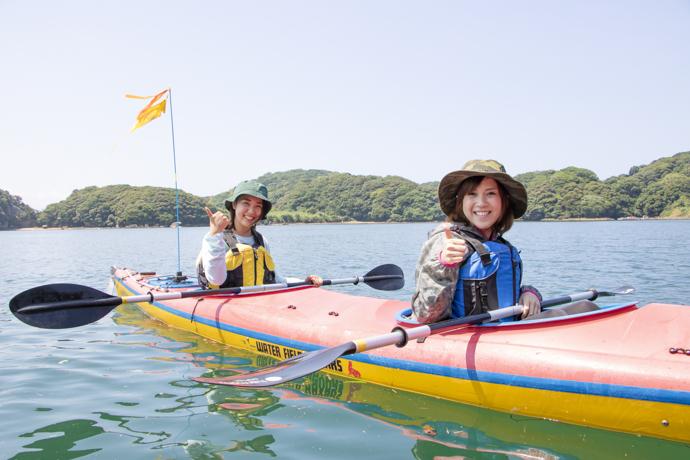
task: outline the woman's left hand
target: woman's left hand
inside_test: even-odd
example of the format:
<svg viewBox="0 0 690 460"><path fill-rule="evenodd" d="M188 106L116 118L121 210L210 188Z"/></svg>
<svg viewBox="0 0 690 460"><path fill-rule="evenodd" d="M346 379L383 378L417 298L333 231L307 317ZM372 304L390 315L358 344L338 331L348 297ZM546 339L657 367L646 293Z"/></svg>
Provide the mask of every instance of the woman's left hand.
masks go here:
<svg viewBox="0 0 690 460"><path fill-rule="evenodd" d="M310 275L304 280L306 281L317 287L319 287L323 285L323 279L320 277L316 275Z"/></svg>
<svg viewBox="0 0 690 460"><path fill-rule="evenodd" d="M519 299L518 304L527 307L522 311L521 320L541 312L541 303L538 297L534 293L530 292L524 292Z"/></svg>

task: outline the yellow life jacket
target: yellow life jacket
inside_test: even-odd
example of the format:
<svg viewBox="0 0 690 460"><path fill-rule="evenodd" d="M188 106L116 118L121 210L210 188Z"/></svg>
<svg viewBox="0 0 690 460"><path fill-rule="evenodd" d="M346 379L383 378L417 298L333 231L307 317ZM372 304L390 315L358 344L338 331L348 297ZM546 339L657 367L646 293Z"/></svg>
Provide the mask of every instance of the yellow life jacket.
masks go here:
<svg viewBox="0 0 690 460"><path fill-rule="evenodd" d="M226 264L227 274L225 282L221 285L216 285L208 282L203 272L203 267L198 266L198 277L201 285L210 289L214 289L230 287L250 286L275 283L275 264L270 252L265 248L263 238L259 232L252 228L252 232L255 242L254 246L238 243L232 232L228 232L223 236L229 248L226 254Z"/></svg>

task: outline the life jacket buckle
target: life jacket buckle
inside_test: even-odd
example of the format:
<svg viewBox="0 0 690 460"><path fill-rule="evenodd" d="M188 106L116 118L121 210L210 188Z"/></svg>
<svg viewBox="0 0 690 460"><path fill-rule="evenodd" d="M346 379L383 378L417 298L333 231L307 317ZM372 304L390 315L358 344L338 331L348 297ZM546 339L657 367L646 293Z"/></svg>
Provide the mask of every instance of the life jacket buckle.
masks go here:
<svg viewBox="0 0 690 460"><path fill-rule="evenodd" d="M486 281L481 281L478 283L479 287L480 299L480 303L483 308L488 308L488 295L489 297Z"/></svg>

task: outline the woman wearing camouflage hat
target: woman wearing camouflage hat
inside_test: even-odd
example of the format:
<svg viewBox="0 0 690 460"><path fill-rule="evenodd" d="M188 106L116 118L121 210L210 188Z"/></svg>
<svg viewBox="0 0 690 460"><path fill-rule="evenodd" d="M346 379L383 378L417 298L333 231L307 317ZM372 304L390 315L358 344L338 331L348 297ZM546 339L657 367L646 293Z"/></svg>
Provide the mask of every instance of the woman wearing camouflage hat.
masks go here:
<svg viewBox="0 0 690 460"><path fill-rule="evenodd" d="M244 181L236 186L231 197L224 203L230 214L229 218L225 213L218 211L214 213L209 209L205 208L209 218L209 231L202 241L202 248L197 260L197 273L200 284L210 289L219 288L258 285L285 282L283 278L276 274L275 265L265 238L255 228L260 220L264 219L272 207L266 186L256 181ZM306 280L317 286L322 285L322 278L311 274Z"/></svg>
<svg viewBox="0 0 690 460"><path fill-rule="evenodd" d="M441 180L438 191L441 209L448 217L447 222L433 230L423 247L416 271L416 291L412 300L413 310L418 321L428 323L452 317L461 317L518 304L526 306L522 318L539 313L541 308L541 294L531 286L521 286L522 276L522 264L518 250L502 237L511 228L514 219L523 215L527 207L527 194L524 186L506 173L504 166L493 160L473 160L466 163L463 169L449 173Z"/></svg>

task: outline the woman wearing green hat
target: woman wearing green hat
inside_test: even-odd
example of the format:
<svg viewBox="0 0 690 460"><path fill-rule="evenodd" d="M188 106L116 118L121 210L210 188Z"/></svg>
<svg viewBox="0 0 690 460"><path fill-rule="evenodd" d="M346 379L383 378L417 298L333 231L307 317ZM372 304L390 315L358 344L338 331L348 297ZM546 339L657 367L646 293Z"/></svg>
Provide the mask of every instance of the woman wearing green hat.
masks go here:
<svg viewBox="0 0 690 460"><path fill-rule="evenodd" d="M266 217L272 206L268 196L267 186L255 181L244 181L236 186L230 199L224 202L230 214L229 218L225 213L218 211L214 213L209 209L205 208L209 218L209 231L202 241L202 248L197 260L197 273L200 284L208 289L269 284L285 281L276 272L274 262L265 239L256 229L258 222ZM322 278L311 274L306 280L317 286L322 285Z"/></svg>
<svg viewBox="0 0 690 460"><path fill-rule="evenodd" d="M506 173L504 166L493 160L473 160L466 163L463 169L449 173L441 180L438 191L441 209L448 217L447 221L432 232L423 247L416 271L416 291L412 300L413 310L418 321L428 323L452 317L461 317L518 304L526 306L522 318L540 313L541 294L532 286L522 286L522 264L518 250L501 236L510 229L514 219L523 215L527 208L527 194L524 186Z"/></svg>

